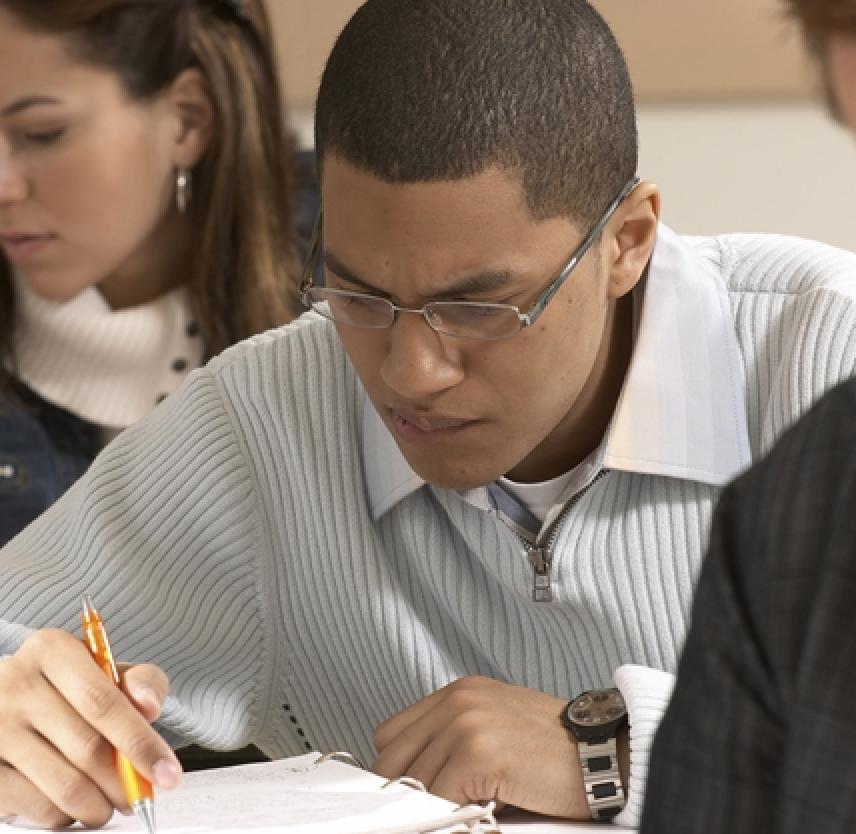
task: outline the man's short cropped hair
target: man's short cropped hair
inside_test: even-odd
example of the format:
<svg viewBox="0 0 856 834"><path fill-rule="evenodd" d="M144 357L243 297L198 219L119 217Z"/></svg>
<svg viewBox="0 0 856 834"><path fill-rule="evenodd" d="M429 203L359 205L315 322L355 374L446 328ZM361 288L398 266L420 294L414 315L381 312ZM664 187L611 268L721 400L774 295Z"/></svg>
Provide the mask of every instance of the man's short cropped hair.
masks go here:
<svg viewBox="0 0 856 834"><path fill-rule="evenodd" d="M594 221L636 171L638 149L632 85L621 50L606 23L585 0L368 0L356 13L337 40L322 76L316 110L316 146L320 164L330 154L389 183L410 183L464 179L495 165L521 178L529 213L536 219L565 216L585 224Z"/></svg>

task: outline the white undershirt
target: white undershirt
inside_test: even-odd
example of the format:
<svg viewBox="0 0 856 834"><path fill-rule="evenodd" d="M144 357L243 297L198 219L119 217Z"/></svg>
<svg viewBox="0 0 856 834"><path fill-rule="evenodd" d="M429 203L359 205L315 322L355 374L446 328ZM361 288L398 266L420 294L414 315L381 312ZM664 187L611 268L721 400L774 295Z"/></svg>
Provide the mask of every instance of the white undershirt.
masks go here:
<svg viewBox="0 0 856 834"><path fill-rule="evenodd" d="M525 483L515 482L503 476L499 480L500 486L511 494L539 520L543 523L551 507L558 503L561 496L574 476L576 469L550 480L538 483Z"/></svg>
<svg viewBox="0 0 856 834"><path fill-rule="evenodd" d="M523 483L513 481L506 477L499 478L498 483L506 491L512 495L538 519L542 524L550 522L572 496L585 489L601 469L610 434L611 425L605 433L600 445L573 469L555 478L537 483Z"/></svg>

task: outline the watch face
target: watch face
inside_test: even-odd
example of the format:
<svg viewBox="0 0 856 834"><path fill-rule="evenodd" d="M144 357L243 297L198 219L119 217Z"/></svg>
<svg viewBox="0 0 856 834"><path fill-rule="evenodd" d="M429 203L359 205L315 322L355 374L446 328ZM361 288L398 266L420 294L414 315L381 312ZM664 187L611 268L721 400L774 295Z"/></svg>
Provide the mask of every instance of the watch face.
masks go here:
<svg viewBox="0 0 856 834"><path fill-rule="evenodd" d="M610 723L621 717L626 711L625 703L619 691L615 689L601 690L583 693L571 702L567 709L567 716L573 723L585 727L595 727Z"/></svg>

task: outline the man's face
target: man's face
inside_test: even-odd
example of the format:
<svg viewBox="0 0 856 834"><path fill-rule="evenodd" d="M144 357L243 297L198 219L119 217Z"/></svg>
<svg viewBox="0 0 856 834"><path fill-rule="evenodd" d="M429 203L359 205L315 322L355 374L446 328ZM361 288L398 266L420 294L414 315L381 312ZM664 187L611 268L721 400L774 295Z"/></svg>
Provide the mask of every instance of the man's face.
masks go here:
<svg viewBox="0 0 856 834"><path fill-rule="evenodd" d="M603 244L586 256L535 324L506 340L490 342L458 339L435 333L421 316L402 312L389 330L369 330L337 324L343 344L372 401L412 468L429 483L460 490L488 483L505 473L520 480L537 481L560 474L574 464L565 459L582 417L597 394L596 375L614 304L608 296ZM326 159L323 170L323 188L326 282L329 287L373 293L404 307L418 308L430 300L459 300L513 304L525 312L561 268L586 232L565 219L532 220L518 182L495 168L466 180L411 184L388 184L335 158Z"/></svg>
<svg viewBox="0 0 856 834"><path fill-rule="evenodd" d="M856 135L856 37L848 34L840 34L831 36L827 44L827 53L826 57L831 91L835 99L838 111L842 119L852 132Z"/></svg>

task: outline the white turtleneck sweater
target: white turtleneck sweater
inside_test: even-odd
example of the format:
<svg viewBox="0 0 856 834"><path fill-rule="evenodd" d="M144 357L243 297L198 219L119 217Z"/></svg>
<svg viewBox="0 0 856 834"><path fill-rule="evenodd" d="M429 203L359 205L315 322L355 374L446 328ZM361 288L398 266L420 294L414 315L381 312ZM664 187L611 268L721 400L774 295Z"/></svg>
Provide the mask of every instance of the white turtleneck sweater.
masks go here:
<svg viewBox="0 0 856 834"><path fill-rule="evenodd" d="M41 397L102 428L106 439L139 420L182 383L187 375L201 364L204 350L191 310L187 290L180 287L148 304L118 311L113 311L97 288L86 289L71 301L61 302L43 300L33 292L21 274L15 277L17 309L15 347L17 377Z"/></svg>

